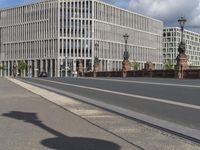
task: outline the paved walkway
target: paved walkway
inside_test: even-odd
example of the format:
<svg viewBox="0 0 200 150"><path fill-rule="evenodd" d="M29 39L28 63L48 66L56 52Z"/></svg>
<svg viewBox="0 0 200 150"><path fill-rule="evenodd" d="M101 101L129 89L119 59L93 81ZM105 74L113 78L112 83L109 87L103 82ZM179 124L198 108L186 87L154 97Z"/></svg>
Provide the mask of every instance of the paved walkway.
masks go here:
<svg viewBox="0 0 200 150"><path fill-rule="evenodd" d="M11 150L44 150L48 149L65 150L143 150L200 150L199 146L189 141L181 139L172 135L144 125L129 119L122 117L118 115L84 103L50 92L46 90L29 85L17 80L9 79L19 85L17 85L3 78L0 78L0 149Z"/></svg>
<svg viewBox="0 0 200 150"><path fill-rule="evenodd" d="M0 144L0 149L5 150L44 150L48 149L65 150L117 150L121 149L128 150L128 149L133 150L138 149L138 148L107 132L95 126L83 119L44 99L37 95L32 93L13 83L3 78L0 78Z"/></svg>

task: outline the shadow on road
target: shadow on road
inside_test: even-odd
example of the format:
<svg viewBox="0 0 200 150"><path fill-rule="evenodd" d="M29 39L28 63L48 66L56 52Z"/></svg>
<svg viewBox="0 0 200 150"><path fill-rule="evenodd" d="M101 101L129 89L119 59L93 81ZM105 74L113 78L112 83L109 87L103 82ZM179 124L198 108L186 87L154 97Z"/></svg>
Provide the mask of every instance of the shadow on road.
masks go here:
<svg viewBox="0 0 200 150"><path fill-rule="evenodd" d="M25 122L30 123L56 136L55 138L51 138L42 140L41 143L43 145L49 148L52 148L58 150L120 150L120 146L114 143L107 141L96 139L89 138L73 137L69 137L49 127L42 123L42 121L38 118L36 113L32 113L15 111L10 111L12 112L2 114L2 116L24 121Z"/></svg>

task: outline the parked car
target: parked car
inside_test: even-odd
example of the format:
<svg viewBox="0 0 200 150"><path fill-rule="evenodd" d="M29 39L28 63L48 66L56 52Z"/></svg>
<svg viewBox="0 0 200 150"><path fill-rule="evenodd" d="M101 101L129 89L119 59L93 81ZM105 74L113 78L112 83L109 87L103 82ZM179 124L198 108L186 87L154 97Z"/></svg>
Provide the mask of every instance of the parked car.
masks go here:
<svg viewBox="0 0 200 150"><path fill-rule="evenodd" d="M44 71L40 73L39 76L40 77L48 77L48 73Z"/></svg>

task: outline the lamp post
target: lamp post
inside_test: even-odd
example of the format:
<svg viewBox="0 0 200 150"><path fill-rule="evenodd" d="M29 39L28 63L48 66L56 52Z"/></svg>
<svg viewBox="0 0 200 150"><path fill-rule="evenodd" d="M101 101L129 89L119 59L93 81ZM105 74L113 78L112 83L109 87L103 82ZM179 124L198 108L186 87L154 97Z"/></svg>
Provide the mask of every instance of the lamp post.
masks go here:
<svg viewBox="0 0 200 150"><path fill-rule="evenodd" d="M180 17L178 20L179 26L180 24L181 32L181 40L178 47L178 51L179 53L176 59L177 61L176 67L175 67L177 70L176 76L180 79L183 79L184 77L184 70L185 70L189 69L188 60L188 58L186 54L185 55L186 48L186 44L183 39L183 37L184 27L187 20L183 17Z"/></svg>
<svg viewBox="0 0 200 150"><path fill-rule="evenodd" d="M122 77L127 77L127 71L131 70L130 69L130 63L128 59L129 59L129 54L127 48L127 43L129 36L130 35L127 34L123 35L125 42L125 46L124 57L123 55L124 59L122 63Z"/></svg>
<svg viewBox="0 0 200 150"><path fill-rule="evenodd" d="M178 19L179 24L181 28L181 42L179 44L178 50L179 52L179 56L181 54L185 54L186 46L185 42L183 40L183 35L185 22L187 21L184 17L180 17L182 18Z"/></svg>
<svg viewBox="0 0 200 150"><path fill-rule="evenodd" d="M181 28L181 44L183 41L183 34L185 22L188 21L183 17L182 17L178 19L179 24Z"/></svg>
<svg viewBox="0 0 200 150"><path fill-rule="evenodd" d="M125 42L125 47L124 56L124 60L128 60L129 58L129 54L127 50L127 43L129 36L130 35L126 34L124 35L123 35Z"/></svg>

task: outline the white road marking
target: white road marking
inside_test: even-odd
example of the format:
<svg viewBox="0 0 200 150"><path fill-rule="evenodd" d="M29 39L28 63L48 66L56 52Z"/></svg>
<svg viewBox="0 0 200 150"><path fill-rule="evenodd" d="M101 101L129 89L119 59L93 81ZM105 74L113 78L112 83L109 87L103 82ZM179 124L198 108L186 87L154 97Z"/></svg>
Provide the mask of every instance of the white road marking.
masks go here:
<svg viewBox="0 0 200 150"><path fill-rule="evenodd" d="M190 85L182 84L168 83L154 82L137 81L127 80L110 79L95 78L82 78L84 79L91 80L95 80L110 81L123 82L128 83L132 83L143 84L156 85L171 86L181 87L196 88L200 88L200 86L196 85Z"/></svg>
<svg viewBox="0 0 200 150"><path fill-rule="evenodd" d="M64 85L76 87L86 89L98 91L103 92L119 95L123 96L127 96L129 97L136 98L146 100L157 102L168 104L184 107L189 108L200 110L200 106L196 105L189 104L180 102L176 102L171 100L156 98L144 96L132 94L125 93L114 91L108 90L97 88L92 87L84 86L73 84L66 83L55 81L48 80L42 79L37 79L39 78L35 79L38 80L54 83Z"/></svg>

